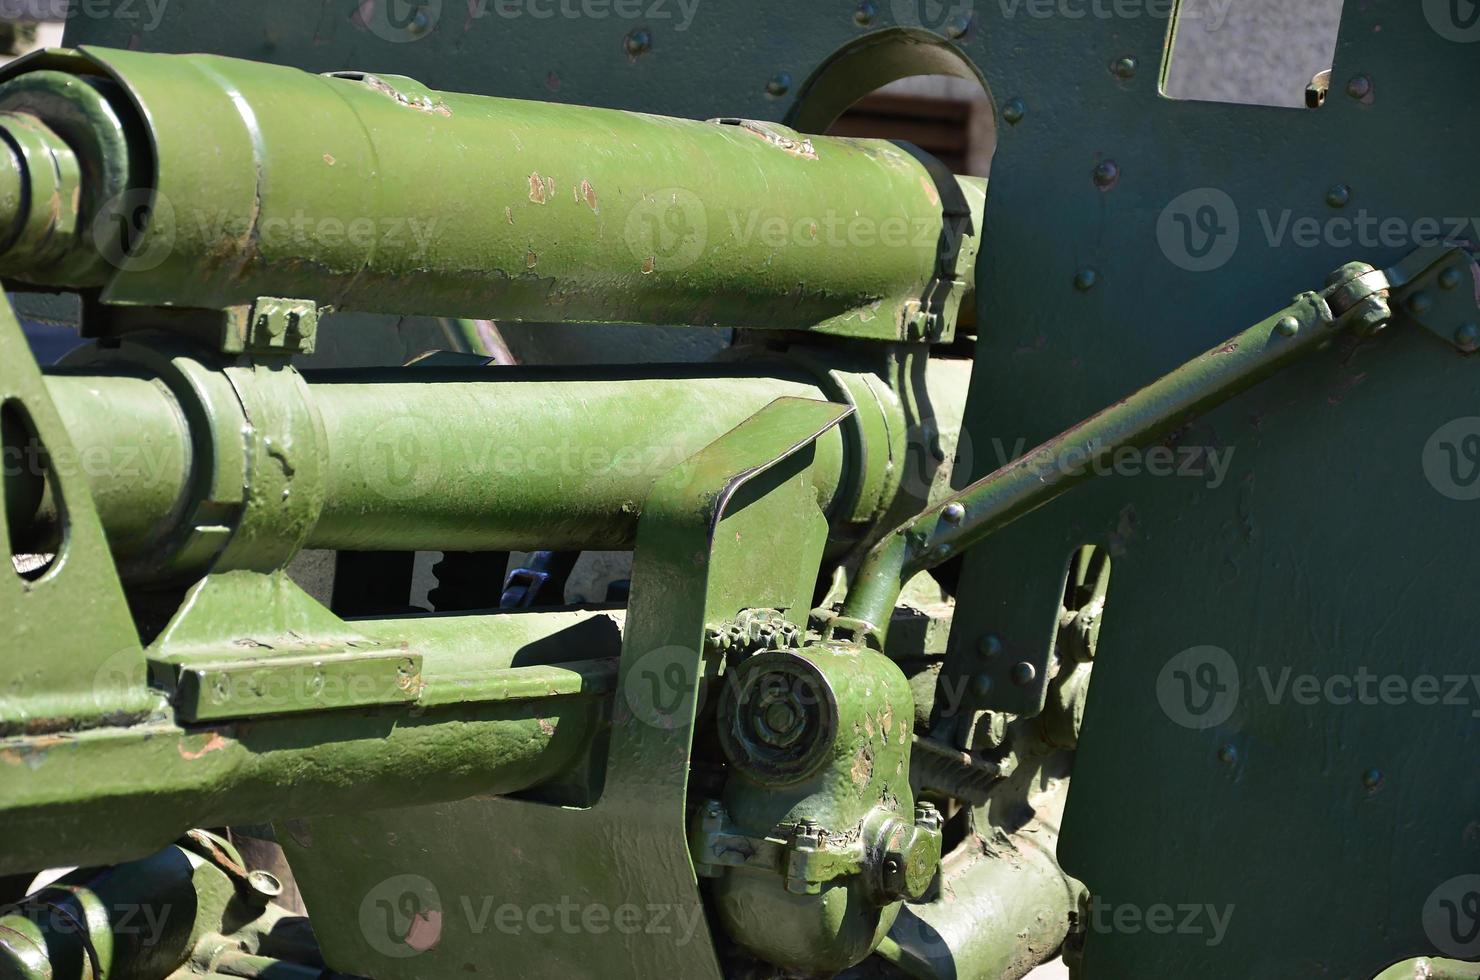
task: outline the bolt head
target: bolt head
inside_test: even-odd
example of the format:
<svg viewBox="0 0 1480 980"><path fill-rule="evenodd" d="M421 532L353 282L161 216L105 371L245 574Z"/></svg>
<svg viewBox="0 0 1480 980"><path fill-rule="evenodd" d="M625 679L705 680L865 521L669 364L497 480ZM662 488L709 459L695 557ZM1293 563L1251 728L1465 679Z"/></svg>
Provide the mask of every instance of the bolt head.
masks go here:
<svg viewBox="0 0 1480 980"><path fill-rule="evenodd" d="M638 28L629 33L625 40L625 46L629 55L636 56L647 52L652 48L653 40L651 32L645 28Z"/></svg>
<svg viewBox="0 0 1480 980"><path fill-rule="evenodd" d="M954 525L958 525L966 518L966 508L959 502L951 502L942 510L942 518L947 524Z"/></svg>
<svg viewBox="0 0 1480 980"><path fill-rule="evenodd" d="M1480 324L1469 322L1462 325L1455 333L1455 344L1464 352L1471 353L1480 348Z"/></svg>
<svg viewBox="0 0 1480 980"><path fill-rule="evenodd" d="M1030 663L1024 661L1018 663L1012 668L1011 677L1013 684L1020 687L1025 687L1033 683L1036 678L1036 668Z"/></svg>
<svg viewBox="0 0 1480 980"><path fill-rule="evenodd" d="M1109 189L1117 183L1120 175L1118 164L1113 160L1104 160L1097 165L1093 175L1095 184L1102 189Z"/></svg>
<svg viewBox="0 0 1480 980"><path fill-rule="evenodd" d="M1351 201L1351 188L1345 184L1337 184L1329 189L1326 196L1326 202L1330 207L1338 209L1343 208Z"/></svg>
<svg viewBox="0 0 1480 980"><path fill-rule="evenodd" d="M1013 98L1005 104L1002 111L1003 119L1010 125L1015 125L1022 120L1026 112L1025 102L1020 98Z"/></svg>
<svg viewBox="0 0 1480 980"><path fill-rule="evenodd" d="M773 97L781 97L787 95L792 85L792 75L787 72L781 72L771 78L766 85L766 93Z"/></svg>
<svg viewBox="0 0 1480 980"><path fill-rule="evenodd" d="M1370 96L1373 86L1371 78L1365 75L1358 75L1349 80L1346 91L1351 98L1361 100Z"/></svg>
<svg viewBox="0 0 1480 980"><path fill-rule="evenodd" d="M1424 291L1420 291L1413 294L1408 300L1407 308L1410 313L1416 316L1422 316L1432 311L1434 304L1433 296Z"/></svg>
<svg viewBox="0 0 1480 980"><path fill-rule="evenodd" d="M878 14L877 4L870 0L864 0L858 4L854 14L854 22L860 26L871 26Z"/></svg>
<svg viewBox="0 0 1480 980"><path fill-rule="evenodd" d="M1091 268L1084 268L1077 271L1074 278L1074 286L1078 291L1087 292L1091 290L1097 285L1098 279L1098 275L1097 271Z"/></svg>
<svg viewBox="0 0 1480 980"><path fill-rule="evenodd" d="M1449 266L1442 271L1438 277L1438 283L1443 290L1452 290L1458 287L1463 280L1463 276L1459 268L1453 266Z"/></svg>
<svg viewBox="0 0 1480 980"><path fill-rule="evenodd" d="M982 673L974 676L971 683L973 693L979 697L983 697L991 692L993 685L992 676Z"/></svg>
<svg viewBox="0 0 1480 980"><path fill-rule="evenodd" d="M1138 68L1138 59L1128 56L1119 59L1115 62L1112 69L1115 75L1124 80L1128 80L1134 77Z"/></svg>
<svg viewBox="0 0 1480 980"><path fill-rule="evenodd" d="M1293 337L1300 331L1300 321L1291 314L1280 319L1277 323L1275 329L1281 335L1287 337Z"/></svg>
<svg viewBox="0 0 1480 980"><path fill-rule="evenodd" d="M981 638L978 645L981 655L989 658L997 656L1002 652L1003 644L1001 637L994 633L988 633Z"/></svg>

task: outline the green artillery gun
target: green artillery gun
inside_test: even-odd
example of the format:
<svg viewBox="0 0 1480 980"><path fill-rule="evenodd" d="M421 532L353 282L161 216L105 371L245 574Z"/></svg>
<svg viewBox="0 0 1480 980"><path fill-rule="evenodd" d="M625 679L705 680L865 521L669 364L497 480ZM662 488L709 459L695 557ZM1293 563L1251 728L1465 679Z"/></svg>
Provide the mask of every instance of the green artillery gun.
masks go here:
<svg viewBox="0 0 1480 980"><path fill-rule="evenodd" d="M1387 1L1347 14L1335 76L1364 56L1346 95L1285 112L1178 103L1138 84L1137 69L1176 35L1165 24L967 12L932 25L903 0L850 12L793 11L783 47L812 73L741 95L730 79L668 92L604 108L442 89L532 93L439 63L460 42L442 5L349 5L359 34L269 56L200 19L213 3L164 14L159 35L126 37L102 17L71 24L67 43L0 69L0 274L18 309L72 296L85 344L43 369L8 305L0 318L7 661L0 714L0 975L24 978L590 976L1015 978L1062 954L1077 975L1478 976L1480 917L1469 702L1419 698L1420 678L1457 677L1473 618L1450 584L1480 536L1463 510L1480 464L1473 414L1480 269L1462 235L1320 242L1283 261L1272 239L1211 260L1231 217L1253 238L1256 206L1342 211L1357 200L1407 224L1480 204L1455 163L1415 188L1394 146L1413 153L1423 77L1472 78L1430 12ZM881 82L929 71L987 82L1004 128L992 189L908 143L821 135L843 106ZM734 342L703 363L502 364L490 324L727 328ZM334 367L323 348L368 348L380 316L440 318L464 342L398 367ZM630 584L598 602L566 602L564 580L579 553L631 552ZM269 2L249 20L275 39L316 37L296 5ZM545 28L532 19L502 37L508 65L534 66ZM583 39L562 70L576 84L612 74ZM689 50L719 50L744 12L715 12ZM635 27L621 40L622 69L646 63L654 31ZM1290 150L1252 175L1230 139ZM416 554L438 554L426 605L410 602ZM1082 105L1065 93L1067 67L1090 51ZM1359 694L1375 648L1384 653L1381 700ZM332 593L307 567L335 555ZM396 69L322 72L327 58Z"/></svg>

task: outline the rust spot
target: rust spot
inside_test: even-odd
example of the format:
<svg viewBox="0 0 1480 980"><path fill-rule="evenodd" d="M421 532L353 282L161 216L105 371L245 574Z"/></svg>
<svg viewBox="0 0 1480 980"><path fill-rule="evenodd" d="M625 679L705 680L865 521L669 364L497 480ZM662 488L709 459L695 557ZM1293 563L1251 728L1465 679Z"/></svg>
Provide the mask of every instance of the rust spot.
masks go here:
<svg viewBox="0 0 1480 980"><path fill-rule="evenodd" d="M181 757L188 761L194 761L214 751L226 748L228 744L226 739L218 732L213 732L198 751L190 751L183 740L178 746L178 750Z"/></svg>
<svg viewBox="0 0 1480 980"><path fill-rule="evenodd" d="M547 204L547 193L545 179L536 171L529 176L529 197L532 202L541 205Z"/></svg>
<svg viewBox="0 0 1480 980"><path fill-rule="evenodd" d="M511 225L515 223L511 207L506 207L505 212L507 223Z"/></svg>
<svg viewBox="0 0 1480 980"><path fill-rule="evenodd" d="M1212 356L1235 353L1238 349L1239 345L1236 341L1214 351Z"/></svg>
<svg viewBox="0 0 1480 980"><path fill-rule="evenodd" d="M649 275L655 271L655 258L650 256L644 259L642 266L642 274Z"/></svg>
<svg viewBox="0 0 1480 980"><path fill-rule="evenodd" d="M920 181L931 203L938 206L941 202L938 190L932 180L927 176L921 176Z"/></svg>
<svg viewBox="0 0 1480 980"><path fill-rule="evenodd" d="M538 257L536 253L532 251L529 251L526 256L526 269L534 269L538 262Z"/></svg>
<svg viewBox="0 0 1480 980"><path fill-rule="evenodd" d="M327 153L323 155L324 162L330 166L335 165L336 161L335 157L331 154Z"/></svg>
<svg viewBox="0 0 1480 980"><path fill-rule="evenodd" d="M598 199L593 186L588 180L582 180L578 197L583 200L594 213L599 213Z"/></svg>
<svg viewBox="0 0 1480 980"><path fill-rule="evenodd" d="M555 733L556 727L554 723L548 719L540 718L537 721L540 729L545 735L549 736Z"/></svg>

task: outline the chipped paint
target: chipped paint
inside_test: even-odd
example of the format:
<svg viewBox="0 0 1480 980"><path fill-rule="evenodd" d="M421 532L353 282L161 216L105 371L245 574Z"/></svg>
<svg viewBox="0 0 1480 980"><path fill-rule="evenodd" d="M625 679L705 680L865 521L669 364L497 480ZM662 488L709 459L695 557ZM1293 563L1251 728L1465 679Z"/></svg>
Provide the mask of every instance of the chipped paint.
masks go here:
<svg viewBox="0 0 1480 980"><path fill-rule="evenodd" d="M198 760L208 754L228 747L228 740L219 732L212 732L198 751L193 751L187 748L187 739L182 739L178 746L178 751L181 757L188 761Z"/></svg>

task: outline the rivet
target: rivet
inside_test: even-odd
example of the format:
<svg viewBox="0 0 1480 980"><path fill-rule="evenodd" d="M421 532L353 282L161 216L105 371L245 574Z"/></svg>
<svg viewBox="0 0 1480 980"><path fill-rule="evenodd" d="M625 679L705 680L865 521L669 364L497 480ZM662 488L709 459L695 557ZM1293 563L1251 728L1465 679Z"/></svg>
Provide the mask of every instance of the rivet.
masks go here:
<svg viewBox="0 0 1480 980"><path fill-rule="evenodd" d="M972 680L972 689L975 694L979 696L985 696L990 692L993 686L992 678L988 674L982 673L974 676Z"/></svg>
<svg viewBox="0 0 1480 980"><path fill-rule="evenodd" d="M789 92L792 85L792 77L790 73L780 72L767 82L766 89L767 94L774 97L780 97L785 95Z"/></svg>
<svg viewBox="0 0 1480 980"><path fill-rule="evenodd" d="M1231 744L1224 744L1218 751L1217 756L1219 761L1227 765L1233 765L1237 763L1238 759L1238 753L1236 747Z"/></svg>
<svg viewBox="0 0 1480 980"><path fill-rule="evenodd" d="M1364 772L1362 776L1362 782L1365 788L1370 790L1374 790L1380 787L1384 781L1384 775L1380 770L1373 768Z"/></svg>
<svg viewBox="0 0 1480 980"><path fill-rule="evenodd" d="M952 525L958 525L963 521L966 515L966 510L963 504L959 502L951 502L942 510L942 517L945 522Z"/></svg>
<svg viewBox="0 0 1480 980"><path fill-rule="evenodd" d="M946 25L945 32L946 36L952 39L959 39L968 33L973 23L973 15L969 12L958 15Z"/></svg>
<svg viewBox="0 0 1480 980"><path fill-rule="evenodd" d="M1011 125L1015 125L1021 121L1025 115L1026 109L1024 101L1020 98L1014 98L1005 104L1002 113L1004 121Z"/></svg>
<svg viewBox="0 0 1480 980"><path fill-rule="evenodd" d="M1326 202L1330 207L1338 209L1343 208L1350 202L1351 190L1347 184L1336 184L1329 189L1326 196Z"/></svg>
<svg viewBox="0 0 1480 980"><path fill-rule="evenodd" d="M1095 184L1102 189L1109 189L1117 183L1120 175L1118 164L1113 160L1103 160L1096 166L1093 174Z"/></svg>
<svg viewBox="0 0 1480 980"><path fill-rule="evenodd" d="M1098 274L1095 269L1086 267L1077 271L1074 278L1074 287L1081 292L1086 292L1093 289L1097 284L1098 278Z"/></svg>
<svg viewBox="0 0 1480 980"><path fill-rule="evenodd" d="M1410 313L1421 316L1433 310L1434 301L1431 295L1423 290L1413 294L1408 300L1407 307Z"/></svg>
<svg viewBox="0 0 1480 980"><path fill-rule="evenodd" d="M1455 342L1460 349L1467 353L1473 352L1480 348L1480 326L1473 322L1464 323L1455 333Z"/></svg>
<svg viewBox="0 0 1480 980"><path fill-rule="evenodd" d="M1366 98L1371 94L1373 86L1371 78L1365 75L1357 75L1350 79L1347 85L1346 91L1351 98L1360 100Z"/></svg>
<svg viewBox="0 0 1480 980"><path fill-rule="evenodd" d="M1300 321L1292 315L1288 315L1281 318L1277 323L1275 328L1277 332L1283 336L1291 337L1297 334L1300 329Z"/></svg>
<svg viewBox="0 0 1480 980"><path fill-rule="evenodd" d="M854 14L854 20L860 26L868 26L872 24L876 18L878 13L877 5L871 0L864 0L858 4Z"/></svg>
<svg viewBox="0 0 1480 980"><path fill-rule="evenodd" d="M999 655L1002 651L1003 647L1003 643L999 635L994 633L987 633L980 640L978 646L979 651L982 656L990 658Z"/></svg>
<svg viewBox="0 0 1480 980"><path fill-rule="evenodd" d="M1036 668L1029 662L1019 662L1012 668L1011 677L1013 684L1020 687L1025 687L1033 683L1036 677Z"/></svg>
<svg viewBox="0 0 1480 980"><path fill-rule="evenodd" d="M1458 287L1462 281L1462 275L1459 269L1453 266L1449 266L1440 273L1437 281L1441 287L1446 290L1452 290Z"/></svg>
<svg viewBox="0 0 1480 980"><path fill-rule="evenodd" d="M951 556L952 550L951 545L945 544L940 544L933 549L931 553L932 559L936 561L943 561Z"/></svg>
<svg viewBox="0 0 1480 980"><path fill-rule="evenodd" d="M634 57L648 52L652 48L653 40L651 32L645 28L638 28L629 33L626 38L625 44L628 54Z"/></svg>
<svg viewBox="0 0 1480 980"><path fill-rule="evenodd" d="M1134 77L1138 68L1138 62L1136 58L1127 56L1121 58L1116 61L1113 67L1114 74L1121 79L1128 80Z"/></svg>

